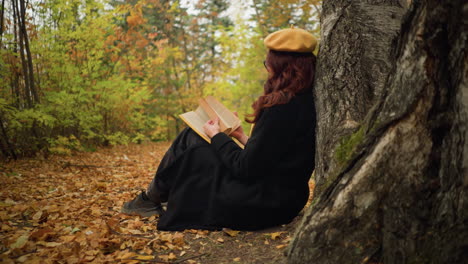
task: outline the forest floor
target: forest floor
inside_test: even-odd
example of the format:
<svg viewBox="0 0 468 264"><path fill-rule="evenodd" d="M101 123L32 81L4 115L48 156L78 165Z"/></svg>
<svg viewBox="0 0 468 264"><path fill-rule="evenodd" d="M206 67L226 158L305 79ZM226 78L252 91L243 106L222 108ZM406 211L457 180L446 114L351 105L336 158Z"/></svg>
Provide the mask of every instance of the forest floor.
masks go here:
<svg viewBox="0 0 468 264"><path fill-rule="evenodd" d="M95 152L86 152L76 153L72 156L50 156L47 160L39 158L18 160L0 164L0 263L201 263L205 264L236 263L285 263L284 251L290 240L298 221L299 216L290 224L266 230L251 232L228 230L218 231L188 230L181 232L163 232L156 229L157 217L142 218L121 214L120 209L124 202L131 199L149 184L159 163L170 143L150 143L142 145L119 146L110 148L102 148Z"/></svg>

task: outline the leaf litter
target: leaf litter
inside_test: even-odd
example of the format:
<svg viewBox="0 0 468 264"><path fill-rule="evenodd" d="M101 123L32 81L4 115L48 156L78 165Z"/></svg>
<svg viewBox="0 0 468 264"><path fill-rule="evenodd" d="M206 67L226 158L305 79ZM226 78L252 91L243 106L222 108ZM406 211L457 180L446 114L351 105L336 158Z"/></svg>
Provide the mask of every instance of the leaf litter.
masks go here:
<svg viewBox="0 0 468 264"><path fill-rule="evenodd" d="M0 179L0 263L7 263L192 263L285 263L284 249L290 241L297 222L297 217L291 224L255 232L238 231L225 228L221 231L187 230L180 232L170 232L158 231L156 227L158 217L141 218L120 213L120 209L124 202L130 200L149 184L160 161L170 143L150 143L143 145L133 145L104 148L92 153L76 153L72 156L51 156L46 160L40 158L19 160L1 164Z"/></svg>

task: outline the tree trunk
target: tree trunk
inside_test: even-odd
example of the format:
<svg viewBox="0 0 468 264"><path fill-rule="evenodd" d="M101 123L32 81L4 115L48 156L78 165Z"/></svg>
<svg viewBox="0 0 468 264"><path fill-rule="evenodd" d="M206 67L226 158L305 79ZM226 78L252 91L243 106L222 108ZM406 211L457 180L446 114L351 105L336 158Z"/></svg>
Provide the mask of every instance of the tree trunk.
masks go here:
<svg viewBox="0 0 468 264"><path fill-rule="evenodd" d="M15 24L18 26L18 31L15 30L15 34L18 34L18 38L17 38L19 46L19 52L21 60L23 74L24 84L25 82L24 88L25 88L23 93L25 102L26 102L27 108L31 108L33 105L32 93L30 89L30 85L28 75L29 77L28 71L28 67L25 56L24 51L24 42L23 38L24 38L22 27L21 15L19 9L17 1L13 0L12 2L13 6L13 12Z"/></svg>
<svg viewBox="0 0 468 264"><path fill-rule="evenodd" d="M336 148L344 138L357 130L371 107L384 91L384 85L392 66L392 59L391 54L394 44L400 33L400 28L402 17L407 10L406 1L396 0L362 0L356 1L335 0L323 2L323 11L321 21L321 39L317 70L316 93L316 103L318 119L316 165L315 175L316 183L315 193L319 195L325 188L328 181L327 176L340 168L343 153L337 152Z"/></svg>
<svg viewBox="0 0 468 264"><path fill-rule="evenodd" d="M468 3L463 0L441 1L433 0L419 1L415 0L402 23L401 34L393 55L396 59L390 76L359 129L344 142L349 149L331 182L306 214L290 246L288 254L290 263L383 263L387 264L416 263L468 263L468 73L467 31ZM328 87L330 94L336 94L340 99L342 91L338 85Z"/></svg>
<svg viewBox="0 0 468 264"><path fill-rule="evenodd" d="M3 40L4 24L4 17L5 11L4 13L5 7L5 0L2 0L0 12L0 48L4 49L3 48L2 41Z"/></svg>
<svg viewBox="0 0 468 264"><path fill-rule="evenodd" d="M2 116L0 114L0 129L1 135L0 142L2 153L3 153L5 157L11 157L16 160L17 158L14 148L11 144L9 139L8 134L6 130L4 125ZM2 138L5 143L5 147L4 144L2 142Z"/></svg>
<svg viewBox="0 0 468 264"><path fill-rule="evenodd" d="M24 42L24 46L26 53L27 58L28 76L25 76L25 79L29 79L29 84L30 90L34 99L34 103L39 103L39 94L36 87L34 77L34 70L32 56L30 50L29 40L28 33L26 27L26 6L24 0L20 0L21 13L20 14L21 19L22 23L20 23L20 28L22 32Z"/></svg>

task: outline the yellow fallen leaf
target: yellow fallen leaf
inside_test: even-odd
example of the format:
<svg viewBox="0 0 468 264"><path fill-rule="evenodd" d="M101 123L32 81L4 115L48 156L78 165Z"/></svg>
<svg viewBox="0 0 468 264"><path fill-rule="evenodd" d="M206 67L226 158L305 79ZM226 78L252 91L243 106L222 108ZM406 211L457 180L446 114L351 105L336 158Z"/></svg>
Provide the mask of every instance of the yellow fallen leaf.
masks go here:
<svg viewBox="0 0 468 264"><path fill-rule="evenodd" d="M136 253L132 252L130 252L126 251L128 252L123 252L123 254L120 254L119 258L123 260L125 259L129 259L136 255Z"/></svg>
<svg viewBox="0 0 468 264"><path fill-rule="evenodd" d="M85 255L92 256L96 256L99 252L99 250L87 250L85 253Z"/></svg>
<svg viewBox="0 0 468 264"><path fill-rule="evenodd" d="M238 262L240 262L241 258L240 260L240 257L237 257L233 259L233 261Z"/></svg>
<svg viewBox="0 0 468 264"><path fill-rule="evenodd" d="M60 236L59 239L66 243L73 242L71 241L75 240L76 236L72 235L63 235L65 236Z"/></svg>
<svg viewBox="0 0 468 264"><path fill-rule="evenodd" d="M169 260L173 260L177 258L177 256L173 253L171 252L169 255Z"/></svg>
<svg viewBox="0 0 468 264"><path fill-rule="evenodd" d="M286 244L284 244L276 246L277 249L281 249L287 246Z"/></svg>
<svg viewBox="0 0 468 264"><path fill-rule="evenodd" d="M5 224L2 224L0 228L0 230L5 231L11 230L12 229L9 225Z"/></svg>
<svg viewBox="0 0 468 264"><path fill-rule="evenodd" d="M150 255L136 255L136 256L132 258L135 260L153 260L154 258L154 256Z"/></svg>
<svg viewBox="0 0 468 264"><path fill-rule="evenodd" d="M12 244L10 248L13 249L19 249L23 248L26 244L29 238L29 234L27 235L23 235L19 237L18 238L15 242L15 243Z"/></svg>
<svg viewBox="0 0 468 264"><path fill-rule="evenodd" d="M237 236L240 232L241 231L234 230L227 228L223 228L222 231L228 235L232 237L233 237Z"/></svg>
<svg viewBox="0 0 468 264"><path fill-rule="evenodd" d="M177 232L173 235L172 242L172 243L178 246L184 246L185 242L184 238L184 234L182 233Z"/></svg>
<svg viewBox="0 0 468 264"><path fill-rule="evenodd" d="M143 234L143 232L139 230L133 229L127 229L128 232L132 234Z"/></svg>
<svg viewBox="0 0 468 264"><path fill-rule="evenodd" d="M43 214L43 211L39 211L35 213L32 217L33 220L39 221L41 218Z"/></svg>
<svg viewBox="0 0 468 264"><path fill-rule="evenodd" d="M9 198L7 198L2 204L5 206L9 206L17 204L15 201Z"/></svg>
<svg viewBox="0 0 468 264"><path fill-rule="evenodd" d="M178 257L175 254L171 252L169 255L161 255L158 257L164 261L167 261L176 259Z"/></svg>
<svg viewBox="0 0 468 264"><path fill-rule="evenodd" d="M274 232L276 233L271 233L270 236L272 240L274 240L281 236L282 233L285 233L283 232Z"/></svg>
<svg viewBox="0 0 468 264"><path fill-rule="evenodd" d="M1 201L0 202L0 207L9 207L13 205L15 204L13 203L8 203Z"/></svg>
<svg viewBox="0 0 468 264"><path fill-rule="evenodd" d="M62 243L54 242L48 242L42 241L38 241L37 243L38 245L42 245L46 247L56 247L62 245Z"/></svg>
<svg viewBox="0 0 468 264"><path fill-rule="evenodd" d="M217 241L221 243L225 242L224 241L222 238L218 238Z"/></svg>

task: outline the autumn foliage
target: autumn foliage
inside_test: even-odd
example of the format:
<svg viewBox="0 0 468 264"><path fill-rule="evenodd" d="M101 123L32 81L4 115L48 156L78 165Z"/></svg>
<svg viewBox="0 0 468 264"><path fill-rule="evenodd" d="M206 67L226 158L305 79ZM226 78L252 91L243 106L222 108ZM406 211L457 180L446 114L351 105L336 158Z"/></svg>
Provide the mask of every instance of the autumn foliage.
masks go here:
<svg viewBox="0 0 468 264"><path fill-rule="evenodd" d="M0 262L7 263L137 263L148 261L163 263L267 263L271 260L283 258L283 250L289 241L294 224L256 233L227 230L212 232L196 230L187 230L183 232L161 232L156 229L157 217L143 218L121 214L120 210L123 203L131 199L149 183L158 164L168 147L169 143L153 143L144 145L133 144L102 149L92 153L77 153L72 157L53 155L47 160L33 159L25 159L11 162L2 167L0 194Z"/></svg>
<svg viewBox="0 0 468 264"><path fill-rule="evenodd" d="M93 150L98 146L171 140L184 127L178 115L194 107L199 96L215 95L240 114L241 118L251 111L250 105L261 92L266 73L262 66L265 51L261 39L270 32L293 24L316 31L318 1L274 1L258 0L251 3L241 0L236 7L251 8L251 17L228 16L229 1L194 1L190 6L182 6L179 1L140 0L116 1L93 0L43 1L37 4L23 0L6 0L1 2L0 61L0 149L2 158L15 158L40 153L45 157L51 153L68 154L78 150ZM280 6L287 11L278 14Z"/></svg>

